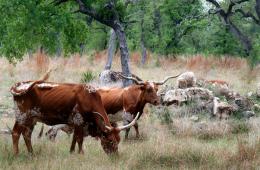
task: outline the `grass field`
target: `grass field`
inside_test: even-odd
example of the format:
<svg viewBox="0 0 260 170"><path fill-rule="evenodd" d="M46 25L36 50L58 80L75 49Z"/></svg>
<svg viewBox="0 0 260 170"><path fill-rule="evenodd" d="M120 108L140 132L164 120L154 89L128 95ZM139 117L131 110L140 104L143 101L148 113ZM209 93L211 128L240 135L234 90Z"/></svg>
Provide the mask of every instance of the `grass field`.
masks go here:
<svg viewBox="0 0 260 170"><path fill-rule="evenodd" d="M89 137L85 138L84 147L85 154L83 155L69 153L71 138L64 133L60 133L55 142L48 141L46 137L37 140L37 136L40 128L40 124L37 125L33 135L33 141L34 155L30 156L27 151L22 138L20 138L20 154L15 158L12 152L12 143L11 136L5 135L0 135L0 169L55 169L61 169L65 170L78 169L260 169L260 117L255 117L248 120L240 120L230 119L226 121L221 121L209 119L204 119L197 122L193 122L187 117L179 117L173 118L171 124L166 124L162 122L154 112L157 108L148 105L145 109L146 114L141 118L139 124L141 135L141 139L135 139L134 133L130 133L130 139L126 141L123 140L124 131L121 134L123 138L119 146L119 157L108 157L101 148L100 141ZM6 124L12 127L14 122L14 116L12 112L12 100L9 90L13 83L23 80L36 80L51 66L58 68L51 73L50 81L65 82L79 82L81 78L82 73L86 71L92 71L96 76L103 69L104 63L104 53L98 53L88 57L85 56L81 58L74 56L67 58L55 58L49 59L44 56L39 55L31 59L27 58L13 66L9 64L6 60L0 58L0 128L6 128ZM142 67L138 66L136 56L131 61L131 71L144 79L155 80L160 80L169 75L175 75L186 70L193 70L197 77L202 77L208 79L221 79L230 83L233 89L245 95L249 91L255 91L257 82L260 82L260 67L250 70L245 60L228 58L216 59L209 57L205 59L200 56L194 56L187 59L181 55L178 60L154 60L151 55L146 66ZM114 70L120 70L120 61L116 56L113 67ZM167 83L174 85L174 80ZM92 84L97 85L95 79Z"/></svg>

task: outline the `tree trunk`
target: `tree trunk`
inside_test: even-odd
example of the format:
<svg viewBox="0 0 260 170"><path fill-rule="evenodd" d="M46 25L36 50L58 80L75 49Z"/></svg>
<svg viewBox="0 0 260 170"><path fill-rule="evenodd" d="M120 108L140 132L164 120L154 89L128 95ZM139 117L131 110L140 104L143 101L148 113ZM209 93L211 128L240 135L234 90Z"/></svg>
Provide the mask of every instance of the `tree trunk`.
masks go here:
<svg viewBox="0 0 260 170"><path fill-rule="evenodd" d="M144 41L144 11L142 11L142 15L141 18L142 16L141 21L141 40L140 40L142 52L141 65L144 65L146 61L147 55L147 54Z"/></svg>
<svg viewBox="0 0 260 170"><path fill-rule="evenodd" d="M126 37L123 26L121 24L119 21L115 21L114 30L117 36L119 43L120 50L121 56L121 63L122 71L125 76L131 76L131 74L129 66L129 53L127 44ZM130 80L123 79L123 83L124 87L128 86L132 84L132 81Z"/></svg>
<svg viewBox="0 0 260 170"><path fill-rule="evenodd" d="M59 57L60 57L62 53L62 49L61 38L60 32L58 32L57 34L56 32L57 41L58 45L57 43L56 56Z"/></svg>
<svg viewBox="0 0 260 170"><path fill-rule="evenodd" d="M146 49L143 41L141 41L142 54L141 63L143 65L145 65L147 57L147 50Z"/></svg>
<svg viewBox="0 0 260 170"><path fill-rule="evenodd" d="M256 0L256 4L255 6L256 14L257 14L259 21L260 19L260 0Z"/></svg>
<svg viewBox="0 0 260 170"><path fill-rule="evenodd" d="M80 43L80 57L82 57L84 50L84 44L82 43Z"/></svg>
<svg viewBox="0 0 260 170"><path fill-rule="evenodd" d="M157 6L156 7L157 1L155 0L153 0L154 15L153 13L154 17L153 15L154 18L153 21L154 19L153 23L154 21L154 25L156 32L156 33L158 37L160 43L161 41L161 28L160 30L161 22L161 16L160 11Z"/></svg>
<svg viewBox="0 0 260 170"><path fill-rule="evenodd" d="M110 36L108 48L108 54L106 63L105 68L105 70L110 70L112 65L113 58L115 51L116 39L116 35L114 30L112 29L111 28L110 35Z"/></svg>
<svg viewBox="0 0 260 170"><path fill-rule="evenodd" d="M233 24L233 22L228 18L230 17L223 17L223 20L225 24L231 33L239 40L245 51L247 56L249 56L252 49L252 44L249 38L240 31L237 26Z"/></svg>

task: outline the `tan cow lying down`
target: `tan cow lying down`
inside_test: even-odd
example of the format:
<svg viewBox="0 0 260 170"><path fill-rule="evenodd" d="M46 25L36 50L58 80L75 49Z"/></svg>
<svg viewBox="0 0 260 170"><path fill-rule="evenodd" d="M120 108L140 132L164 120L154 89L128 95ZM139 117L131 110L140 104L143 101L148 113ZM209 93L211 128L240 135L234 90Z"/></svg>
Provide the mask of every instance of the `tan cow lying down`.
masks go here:
<svg viewBox="0 0 260 170"><path fill-rule="evenodd" d="M185 72L179 75L179 77L177 79L177 88L181 88L182 89L190 87L194 87L196 84L196 78L194 73L189 71L190 72Z"/></svg>
<svg viewBox="0 0 260 170"><path fill-rule="evenodd" d="M136 84L123 88L103 88L97 89L101 96L102 101L106 111L109 114L115 114L118 112L123 110L123 119L124 125L132 121L133 117L139 112L141 117L146 103L151 103L149 104L157 105L160 103L160 99L157 95L158 87L163 84L171 78L175 78L179 76L173 76L165 78L163 81L159 82L140 81L132 77L122 77L133 80ZM47 132L48 136L53 139L56 135L58 130L66 127L58 127L60 128L54 127ZM136 132L136 137L139 137L138 123L135 123L134 127ZM128 134L130 129L129 127L126 131L125 138L128 138Z"/></svg>
<svg viewBox="0 0 260 170"><path fill-rule="evenodd" d="M32 132L36 123L41 122L51 126L59 124L67 124L74 128L74 136L73 141L77 141L79 148L79 153L83 153L82 146L84 133L83 128L84 125L89 124L88 128L89 134L94 137L98 137L101 141L101 145L106 153L118 153L118 146L120 139L119 135L120 131L133 125L137 119L137 117L128 125L121 127L115 127L111 126L109 119L102 103L100 94L92 87L85 84L53 83L55 82L44 82L45 78L43 80L22 82L16 83L11 89L15 106L15 123L12 131L13 147L14 153L18 155L18 146L20 135L23 135L28 152L32 153L33 151L31 141Z"/></svg>

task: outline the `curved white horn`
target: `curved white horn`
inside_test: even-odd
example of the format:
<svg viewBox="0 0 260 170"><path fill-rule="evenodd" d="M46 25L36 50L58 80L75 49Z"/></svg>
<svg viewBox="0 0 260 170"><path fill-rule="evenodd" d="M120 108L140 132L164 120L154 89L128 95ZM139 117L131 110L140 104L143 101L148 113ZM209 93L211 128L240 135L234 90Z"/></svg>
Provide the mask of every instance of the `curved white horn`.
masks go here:
<svg viewBox="0 0 260 170"><path fill-rule="evenodd" d="M137 80L137 78L133 77L127 77L121 74L118 75L122 77L122 78L134 81L135 83L139 85L143 85L145 83L142 81Z"/></svg>
<svg viewBox="0 0 260 170"><path fill-rule="evenodd" d="M176 78L182 74L181 72L180 74L179 74L175 76L170 76L166 77L163 81L157 82L153 82L158 85L162 85L168 81L169 79Z"/></svg>
<svg viewBox="0 0 260 170"><path fill-rule="evenodd" d="M110 127L106 125L105 127L108 131L112 131L113 129L113 127Z"/></svg>
<svg viewBox="0 0 260 170"><path fill-rule="evenodd" d="M117 129L121 131L122 130L126 129L134 125L136 122L139 116L139 111L136 116L132 122L127 125L118 127Z"/></svg>

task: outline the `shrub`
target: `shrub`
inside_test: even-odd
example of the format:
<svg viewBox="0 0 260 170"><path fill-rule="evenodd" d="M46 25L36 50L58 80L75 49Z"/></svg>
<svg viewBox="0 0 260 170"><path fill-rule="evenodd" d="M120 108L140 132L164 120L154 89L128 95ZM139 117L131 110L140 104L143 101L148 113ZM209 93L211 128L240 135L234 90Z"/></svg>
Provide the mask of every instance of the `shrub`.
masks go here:
<svg viewBox="0 0 260 170"><path fill-rule="evenodd" d="M234 121L232 124L232 133L235 134L244 133L248 133L250 131L250 127L248 123L246 122L248 121Z"/></svg>
<svg viewBox="0 0 260 170"><path fill-rule="evenodd" d="M96 76L95 75L92 71L89 70L85 72L83 74L82 72L81 81L83 83L87 83L93 80L93 78L94 80Z"/></svg>

